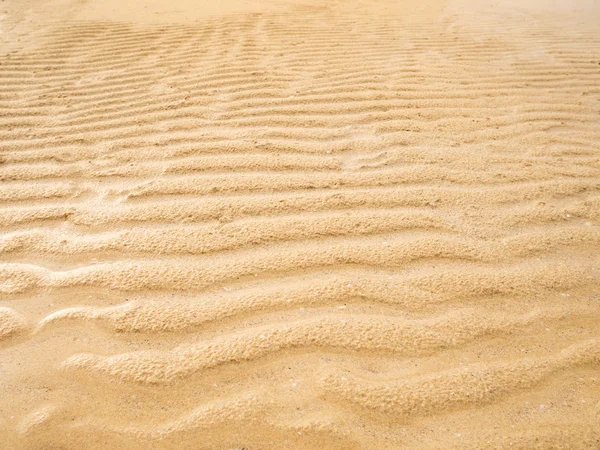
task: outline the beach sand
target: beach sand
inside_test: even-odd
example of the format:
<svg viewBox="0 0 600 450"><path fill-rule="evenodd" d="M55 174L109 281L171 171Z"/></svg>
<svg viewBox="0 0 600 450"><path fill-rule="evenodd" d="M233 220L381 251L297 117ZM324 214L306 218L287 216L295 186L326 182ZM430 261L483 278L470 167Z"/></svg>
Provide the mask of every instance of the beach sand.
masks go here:
<svg viewBox="0 0 600 450"><path fill-rule="evenodd" d="M600 449L600 3L596 1L463 0L251 1L134 0L3 0L0 7L0 443L1 449L449 449L453 448Z"/></svg>

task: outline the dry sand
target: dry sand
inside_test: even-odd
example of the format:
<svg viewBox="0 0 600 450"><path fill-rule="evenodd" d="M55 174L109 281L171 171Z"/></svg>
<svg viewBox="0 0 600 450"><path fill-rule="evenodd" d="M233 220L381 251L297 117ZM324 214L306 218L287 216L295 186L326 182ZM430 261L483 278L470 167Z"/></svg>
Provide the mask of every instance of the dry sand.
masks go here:
<svg viewBox="0 0 600 450"><path fill-rule="evenodd" d="M359 0L355 1L3 0L0 6L0 448L5 449L414 449L485 448L600 449L600 2L593 0Z"/></svg>

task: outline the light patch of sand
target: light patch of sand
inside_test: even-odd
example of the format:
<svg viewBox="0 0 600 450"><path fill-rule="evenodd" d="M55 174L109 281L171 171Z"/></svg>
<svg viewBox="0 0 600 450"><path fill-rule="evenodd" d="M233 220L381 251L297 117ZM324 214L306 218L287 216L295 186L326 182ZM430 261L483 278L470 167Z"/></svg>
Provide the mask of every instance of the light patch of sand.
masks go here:
<svg viewBox="0 0 600 450"><path fill-rule="evenodd" d="M174 2L168 2L164 0L133 0L129 1L111 0L100 2L91 2L79 11L76 17L82 20L98 20L121 21L140 23L156 23L191 22L233 14L247 14L278 11L285 12L289 7L304 4L309 5L314 4L314 0L272 0L266 6L264 1L256 0L234 0L216 1L178 0Z"/></svg>
<svg viewBox="0 0 600 450"><path fill-rule="evenodd" d="M211 3L188 0L22 0L1 2L0 11L0 384L0 448L22 449L248 449L597 448L600 437L600 5L595 0L408 0L404 1L226 0Z"/></svg>

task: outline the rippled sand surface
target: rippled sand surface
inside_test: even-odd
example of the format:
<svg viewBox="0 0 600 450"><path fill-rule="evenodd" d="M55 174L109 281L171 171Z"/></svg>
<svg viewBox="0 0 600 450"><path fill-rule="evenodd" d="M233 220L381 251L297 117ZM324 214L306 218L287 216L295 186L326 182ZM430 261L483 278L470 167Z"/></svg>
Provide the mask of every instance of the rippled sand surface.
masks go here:
<svg viewBox="0 0 600 450"><path fill-rule="evenodd" d="M596 1L486 0L226 1L158 0L9 0L0 4L0 447L4 449L319 449L600 449L600 4Z"/></svg>

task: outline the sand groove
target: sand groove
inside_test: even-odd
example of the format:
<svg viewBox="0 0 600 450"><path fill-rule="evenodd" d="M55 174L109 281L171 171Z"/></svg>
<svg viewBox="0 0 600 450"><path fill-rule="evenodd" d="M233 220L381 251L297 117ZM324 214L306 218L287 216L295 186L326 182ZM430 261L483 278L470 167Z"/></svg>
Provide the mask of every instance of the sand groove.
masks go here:
<svg viewBox="0 0 600 450"><path fill-rule="evenodd" d="M600 10L594 1L438 0L323 2L304 0L195 2L138 1L25 0L7 3L0 19L0 349L3 404L0 408L0 440L6 448L178 448L201 449L597 448L600 410L600 290Z"/></svg>

